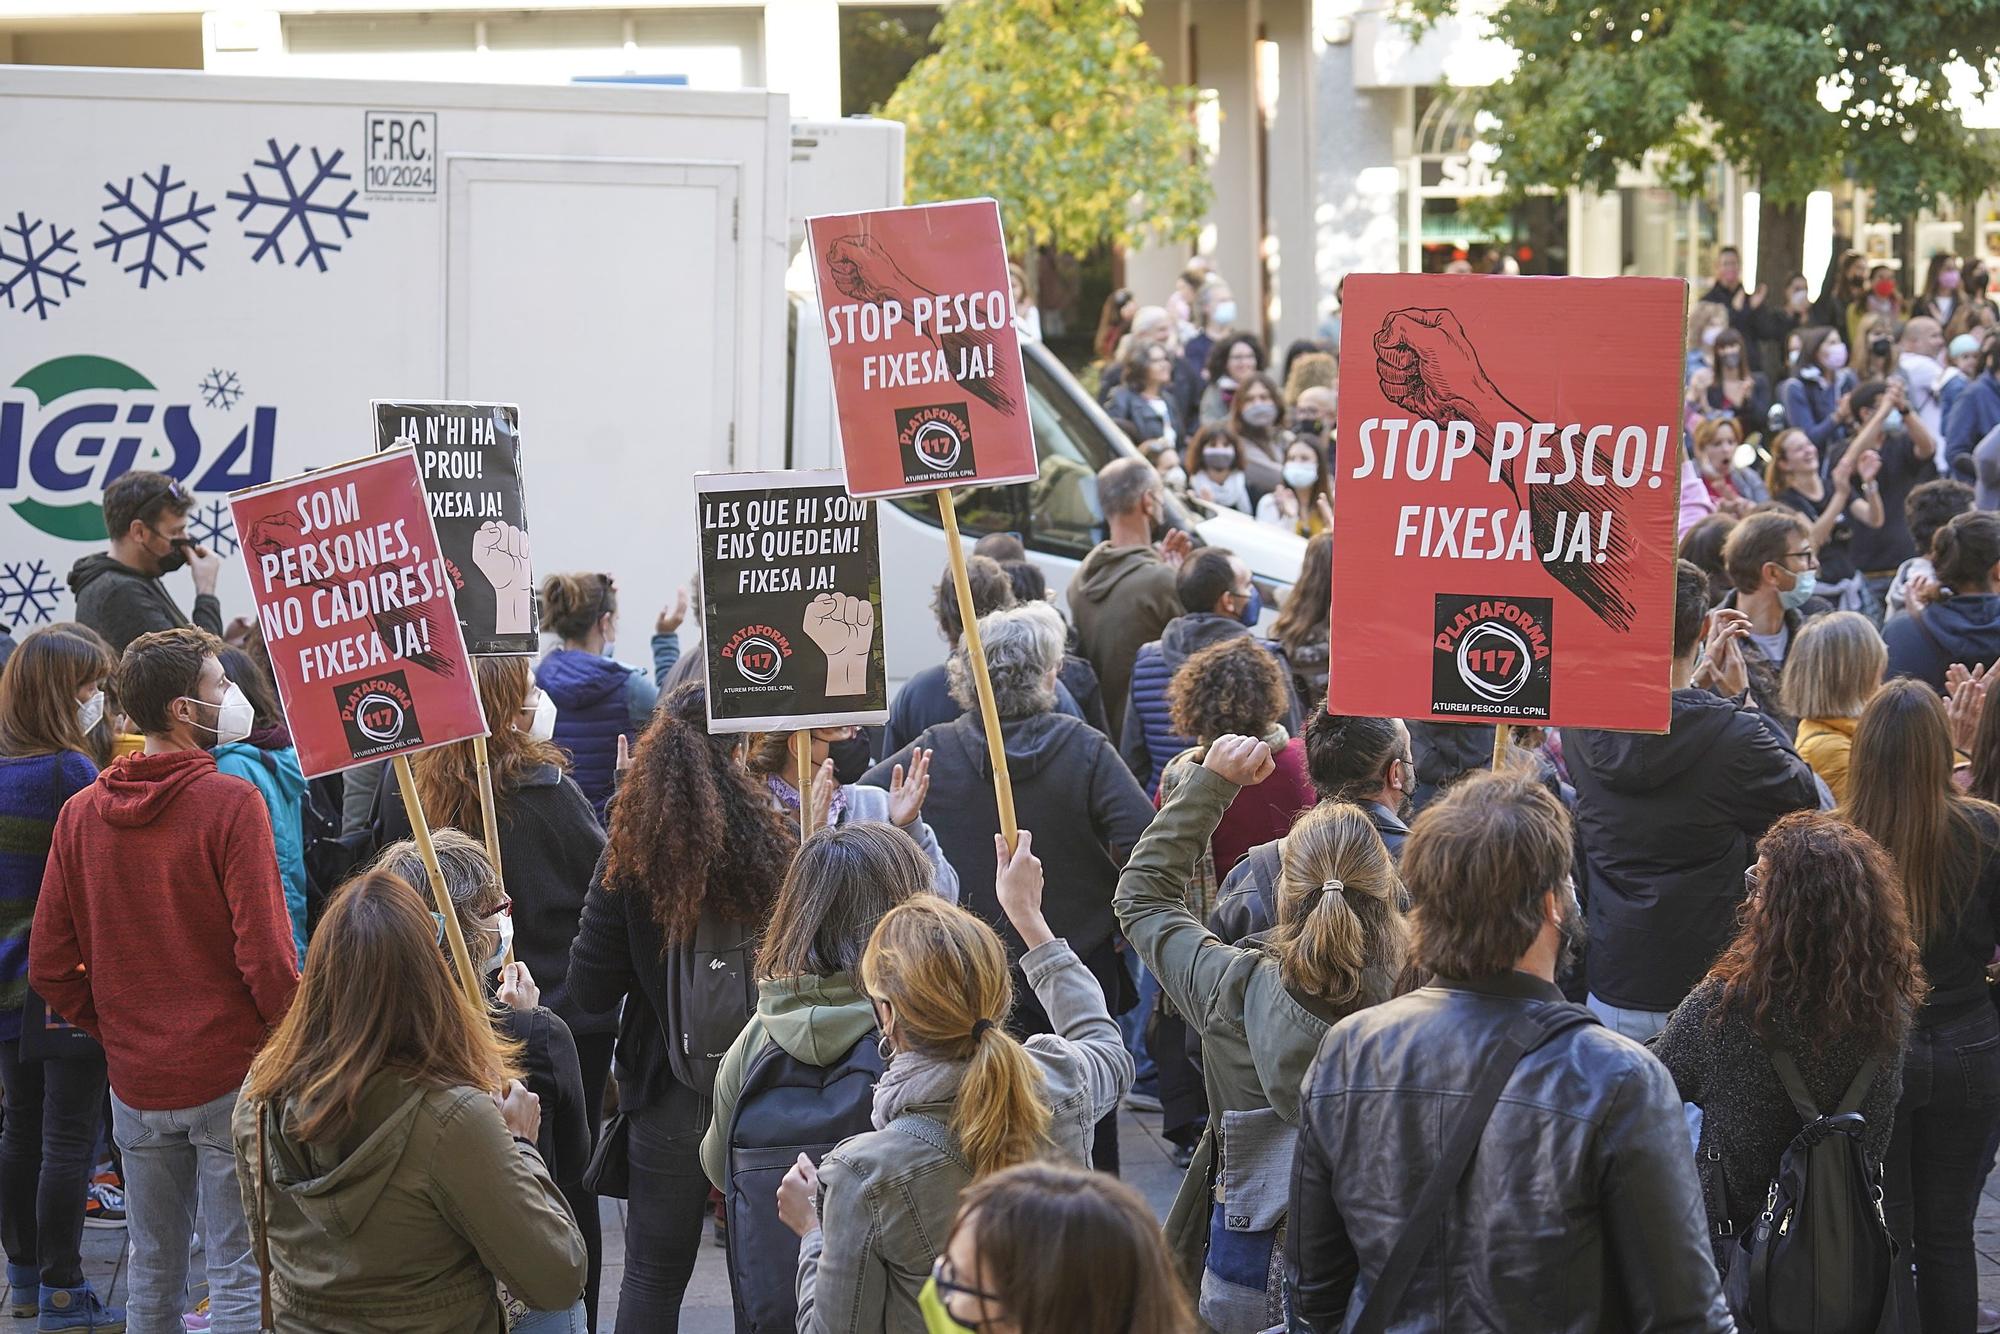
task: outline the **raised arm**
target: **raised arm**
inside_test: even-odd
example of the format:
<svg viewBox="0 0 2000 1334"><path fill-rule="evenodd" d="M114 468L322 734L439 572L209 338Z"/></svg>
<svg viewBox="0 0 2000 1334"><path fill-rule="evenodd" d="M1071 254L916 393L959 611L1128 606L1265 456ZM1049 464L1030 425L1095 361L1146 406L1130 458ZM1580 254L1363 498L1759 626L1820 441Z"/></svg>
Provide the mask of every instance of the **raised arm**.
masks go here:
<svg viewBox="0 0 2000 1334"><path fill-rule="evenodd" d="M1197 1031L1205 1033L1215 997L1242 951L1219 940L1186 906L1186 888L1201 853L1240 788L1240 781L1252 777L1257 751L1267 772L1272 765L1268 747L1245 738L1224 738L1213 744L1203 765L1189 770L1138 842L1119 880L1114 906L1123 933L1180 1012Z"/></svg>

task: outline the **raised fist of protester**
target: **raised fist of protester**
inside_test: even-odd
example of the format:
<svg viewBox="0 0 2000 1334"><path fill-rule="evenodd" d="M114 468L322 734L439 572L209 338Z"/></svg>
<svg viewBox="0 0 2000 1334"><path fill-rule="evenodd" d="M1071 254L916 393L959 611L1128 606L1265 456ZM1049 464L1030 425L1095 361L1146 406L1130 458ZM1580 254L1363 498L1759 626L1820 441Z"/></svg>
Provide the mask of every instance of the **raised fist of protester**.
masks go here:
<svg viewBox="0 0 2000 1334"><path fill-rule="evenodd" d="M817 1210L819 1179L814 1163L802 1152L780 1182L777 1192L777 1206L780 1219L802 1239L820 1226Z"/></svg>
<svg viewBox="0 0 2000 1334"><path fill-rule="evenodd" d="M1042 916L1044 881L1042 862L1032 852L1032 833L1023 829L1018 831L1016 846L1010 854L1003 834L995 836L996 858L995 888L998 902L1027 947L1031 949L1055 938Z"/></svg>
<svg viewBox="0 0 2000 1334"><path fill-rule="evenodd" d="M523 634L531 629L533 591L528 534L522 529L507 523L489 520L475 532L472 544L472 562L495 591L495 634Z"/></svg>
<svg viewBox="0 0 2000 1334"><path fill-rule="evenodd" d="M519 1079L508 1080L504 1089L491 1095L499 1109L503 1120L512 1135L532 1142L537 1138L542 1116L539 1096L529 1090Z"/></svg>
<svg viewBox="0 0 2000 1334"><path fill-rule="evenodd" d="M890 823L900 828L906 828L920 818L930 785L930 766L934 751L919 747L912 751L907 777L903 765L897 764L892 771L889 804Z"/></svg>
<svg viewBox="0 0 2000 1334"><path fill-rule="evenodd" d="M1218 738L1208 746L1202 767L1240 787L1260 784L1274 771L1275 763L1269 745L1262 740L1240 735L1226 735Z"/></svg>
<svg viewBox="0 0 2000 1334"><path fill-rule="evenodd" d="M864 693L867 687L867 665L873 639L875 621L873 608L868 600L843 593L825 592L816 596L805 611L803 631L826 655L828 666L826 695L843 696Z"/></svg>
<svg viewBox="0 0 2000 1334"><path fill-rule="evenodd" d="M1409 308L1390 313L1373 339L1377 372L1383 393L1392 403L1418 416L1437 421L1463 414L1454 405L1497 395L1456 315L1449 310Z"/></svg>

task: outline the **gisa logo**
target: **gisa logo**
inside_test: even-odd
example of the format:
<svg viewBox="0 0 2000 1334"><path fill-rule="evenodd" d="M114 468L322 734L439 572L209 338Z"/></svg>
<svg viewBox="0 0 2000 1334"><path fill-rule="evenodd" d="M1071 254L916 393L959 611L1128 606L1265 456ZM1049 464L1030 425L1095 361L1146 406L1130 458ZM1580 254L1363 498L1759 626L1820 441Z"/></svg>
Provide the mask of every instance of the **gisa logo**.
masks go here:
<svg viewBox="0 0 2000 1334"><path fill-rule="evenodd" d="M108 358L77 354L43 362L19 377L0 397L0 500L31 526L60 539L101 542L105 535L99 496L109 480L137 468L171 473L196 493L222 493L271 480L278 409L258 405L225 446L204 441L195 423L195 408L183 398L162 392L136 370Z"/></svg>

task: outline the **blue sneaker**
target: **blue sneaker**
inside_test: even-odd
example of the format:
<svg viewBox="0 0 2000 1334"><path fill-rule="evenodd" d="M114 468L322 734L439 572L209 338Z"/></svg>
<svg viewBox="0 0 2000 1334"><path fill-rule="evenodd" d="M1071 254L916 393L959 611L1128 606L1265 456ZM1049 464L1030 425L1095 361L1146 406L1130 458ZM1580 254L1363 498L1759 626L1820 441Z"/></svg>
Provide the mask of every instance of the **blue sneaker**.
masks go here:
<svg viewBox="0 0 2000 1334"><path fill-rule="evenodd" d="M72 1331L89 1331L93 1334L122 1334L126 1327L124 1309L105 1306L88 1282L77 1288L40 1287L37 1333Z"/></svg>
<svg viewBox="0 0 2000 1334"><path fill-rule="evenodd" d="M40 1278L38 1267L7 1263L6 1268L8 1287L6 1309L8 1315L17 1319L34 1317L39 1311Z"/></svg>

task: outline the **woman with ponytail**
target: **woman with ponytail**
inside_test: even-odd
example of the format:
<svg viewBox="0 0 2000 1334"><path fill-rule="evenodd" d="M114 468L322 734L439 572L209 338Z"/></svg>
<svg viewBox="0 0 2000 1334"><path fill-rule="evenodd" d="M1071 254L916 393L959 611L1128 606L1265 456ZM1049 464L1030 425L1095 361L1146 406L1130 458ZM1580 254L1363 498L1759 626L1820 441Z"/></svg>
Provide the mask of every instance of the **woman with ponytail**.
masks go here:
<svg viewBox="0 0 2000 1334"><path fill-rule="evenodd" d="M1014 999L1006 952L998 935L982 919L930 895L912 897L889 911L875 929L861 960L861 990L870 1000L888 1064L874 1094L873 1131L847 1140L815 1166L802 1155L779 1189L779 1215L803 1238L798 1283L800 1334L863 1330L923 1334L928 1325L918 1303L966 1185L1033 1158L1088 1166L1095 1125L1116 1109L1135 1072L1096 980L1065 941L1055 938L1042 913L1042 868L1024 829L1011 856L997 837L997 900L1027 947L1019 964L1056 1031L1019 1041L1006 1030Z"/></svg>
<svg viewBox="0 0 2000 1334"><path fill-rule="evenodd" d="M1210 933L1184 900L1191 873L1239 791L1269 779L1277 767L1266 742L1234 734L1211 742L1199 768L1186 775L1135 848L1120 879L1115 907L1124 935L1202 1043L1209 1123L1167 1220L1166 1238L1207 1326L1221 1334L1247 1334L1284 1323L1280 1286L1270 1281L1285 1222L1302 1079L1328 1027L1350 1014L1391 998L1403 968L1408 938L1394 862L1366 812L1343 802L1323 802L1302 816L1283 841L1275 929L1240 946L1227 945Z"/></svg>

